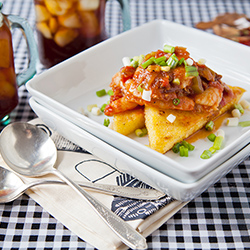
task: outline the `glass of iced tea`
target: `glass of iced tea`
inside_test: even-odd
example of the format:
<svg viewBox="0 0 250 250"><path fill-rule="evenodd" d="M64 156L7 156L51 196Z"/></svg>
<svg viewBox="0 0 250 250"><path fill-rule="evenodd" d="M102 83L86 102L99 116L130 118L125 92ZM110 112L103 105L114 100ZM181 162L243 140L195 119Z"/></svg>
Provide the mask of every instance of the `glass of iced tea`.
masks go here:
<svg viewBox="0 0 250 250"><path fill-rule="evenodd" d="M36 17L36 26L38 39L40 60L43 65L48 68L82 51L106 39L105 26L105 10L106 0L34 0ZM130 17L128 0L118 0L121 6L122 11L123 29L126 30L130 28Z"/></svg>
<svg viewBox="0 0 250 250"><path fill-rule="evenodd" d="M1 11L2 7L2 3L0 1L0 121L1 125L7 124L9 120L9 113L17 106L18 102L18 87L20 86L33 77L36 72L36 67L38 60L38 53L36 43L34 37L33 32L27 21L18 16L10 15L4 15ZM26 40L30 55L28 67L23 72L16 76L14 65L14 61L12 41L12 36L10 28L20 28L23 32Z"/></svg>

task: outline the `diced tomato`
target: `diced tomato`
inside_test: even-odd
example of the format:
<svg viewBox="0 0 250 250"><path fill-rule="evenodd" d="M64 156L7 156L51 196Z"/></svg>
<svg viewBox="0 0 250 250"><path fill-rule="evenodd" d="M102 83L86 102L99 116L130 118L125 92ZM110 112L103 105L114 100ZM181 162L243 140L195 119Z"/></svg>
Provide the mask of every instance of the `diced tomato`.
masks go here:
<svg viewBox="0 0 250 250"><path fill-rule="evenodd" d="M121 76L121 80L124 82L128 81L127 80L132 78L134 74L135 70L135 68L131 66L126 66L120 69L122 70L120 70Z"/></svg>

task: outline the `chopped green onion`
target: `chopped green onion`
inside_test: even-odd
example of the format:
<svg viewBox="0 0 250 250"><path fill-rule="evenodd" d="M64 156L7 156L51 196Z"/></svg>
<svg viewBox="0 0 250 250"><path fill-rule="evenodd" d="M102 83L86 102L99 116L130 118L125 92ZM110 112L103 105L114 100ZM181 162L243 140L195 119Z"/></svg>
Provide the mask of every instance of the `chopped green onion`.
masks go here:
<svg viewBox="0 0 250 250"><path fill-rule="evenodd" d="M145 128L141 128L143 129L137 129L136 128L135 133L137 137L142 137L146 135L147 135L147 129Z"/></svg>
<svg viewBox="0 0 250 250"><path fill-rule="evenodd" d="M165 61L160 61L162 62L158 63L158 65L163 66L167 66L167 62Z"/></svg>
<svg viewBox="0 0 250 250"><path fill-rule="evenodd" d="M170 66L171 69L176 67L178 64L178 59L176 55L174 54L172 54L167 61L167 65Z"/></svg>
<svg viewBox="0 0 250 250"><path fill-rule="evenodd" d="M208 159L211 158L212 154L213 153L209 150L204 150L200 157L200 158L204 159Z"/></svg>
<svg viewBox="0 0 250 250"><path fill-rule="evenodd" d="M216 135L212 133L208 135L207 137L211 142L215 142L214 141L216 137Z"/></svg>
<svg viewBox="0 0 250 250"><path fill-rule="evenodd" d="M183 157L188 157L188 148L186 148L186 147L182 145L182 146L179 147L180 152L180 156Z"/></svg>
<svg viewBox="0 0 250 250"><path fill-rule="evenodd" d="M186 75L187 77L192 76L198 76L199 74L197 68L194 66L185 66L186 71Z"/></svg>
<svg viewBox="0 0 250 250"><path fill-rule="evenodd" d="M91 104L87 106L87 110L90 112L91 112L93 107L97 107L97 104Z"/></svg>
<svg viewBox="0 0 250 250"><path fill-rule="evenodd" d="M250 105L250 103L244 99L240 101L241 106L245 109L249 109Z"/></svg>
<svg viewBox="0 0 250 250"><path fill-rule="evenodd" d="M144 55L140 55L139 58L138 63L139 61L139 65L141 65L142 61L143 61L145 56Z"/></svg>
<svg viewBox="0 0 250 250"><path fill-rule="evenodd" d="M111 121L107 118L108 119L104 119L104 124L103 125L107 127L109 126L110 122Z"/></svg>
<svg viewBox="0 0 250 250"><path fill-rule="evenodd" d="M250 126L250 121L241 121L243 122L239 122L239 126L244 127Z"/></svg>
<svg viewBox="0 0 250 250"><path fill-rule="evenodd" d="M141 66L145 69L146 68L154 62L155 58L156 57L152 57L150 58L141 64Z"/></svg>
<svg viewBox="0 0 250 250"><path fill-rule="evenodd" d="M175 106L176 106L180 103L180 99L176 98L174 98L173 101L172 101Z"/></svg>
<svg viewBox="0 0 250 250"><path fill-rule="evenodd" d="M139 64L139 62L134 60L132 60L132 63L131 61L130 66L135 67L133 68L137 68Z"/></svg>
<svg viewBox="0 0 250 250"><path fill-rule="evenodd" d="M165 44L163 50L164 52L169 53L173 53L175 51L175 47L173 46L172 46Z"/></svg>
<svg viewBox="0 0 250 250"><path fill-rule="evenodd" d="M106 90L105 89L101 89L103 90L96 91L96 95L99 97L101 97L105 95L106 95Z"/></svg>
<svg viewBox="0 0 250 250"><path fill-rule="evenodd" d="M239 110L241 114L244 114L244 110L242 106L240 105L242 104L234 104L234 107Z"/></svg>
<svg viewBox="0 0 250 250"><path fill-rule="evenodd" d="M163 57L155 58L154 61L156 64L160 64L161 62L165 62L167 58L165 57L167 56L161 56Z"/></svg>
<svg viewBox="0 0 250 250"><path fill-rule="evenodd" d="M112 89L111 89L107 91L107 93L110 97L111 96L114 94Z"/></svg>
<svg viewBox="0 0 250 250"><path fill-rule="evenodd" d="M174 84L179 85L180 85L180 79L179 78L175 78L173 81Z"/></svg>
<svg viewBox="0 0 250 250"><path fill-rule="evenodd" d="M108 104L103 104L100 109L101 109L102 112L104 112L105 108L107 105Z"/></svg>
<svg viewBox="0 0 250 250"><path fill-rule="evenodd" d="M214 122L213 121L209 121L205 126L205 129L208 131L212 131L214 126Z"/></svg>
<svg viewBox="0 0 250 250"><path fill-rule="evenodd" d="M137 89L139 92L143 92L143 88L141 87L142 85L141 83L137 88Z"/></svg>
<svg viewBox="0 0 250 250"><path fill-rule="evenodd" d="M181 58L178 63L178 67L179 66L186 61L185 60L184 58Z"/></svg>
<svg viewBox="0 0 250 250"><path fill-rule="evenodd" d="M234 108L236 109L233 109L231 113L233 117L240 118L242 114L241 113L239 110L240 109Z"/></svg>
<svg viewBox="0 0 250 250"><path fill-rule="evenodd" d="M210 150L213 155L216 151L217 151L213 146L209 148L209 152Z"/></svg>
<svg viewBox="0 0 250 250"><path fill-rule="evenodd" d="M101 109L98 107L93 107L91 111L92 114L96 116L99 116L101 113Z"/></svg>
<svg viewBox="0 0 250 250"><path fill-rule="evenodd" d="M183 146L187 148L188 148L189 151L193 151L195 147L196 146L194 146L186 141L184 140L183 139L182 144Z"/></svg>
<svg viewBox="0 0 250 250"><path fill-rule="evenodd" d="M181 143L179 142L177 143L173 146L172 150L174 153L178 153L179 151L179 147L180 149Z"/></svg>
<svg viewBox="0 0 250 250"><path fill-rule="evenodd" d="M216 136L215 140L214 141L213 148L217 150L220 150L224 139L223 136Z"/></svg>

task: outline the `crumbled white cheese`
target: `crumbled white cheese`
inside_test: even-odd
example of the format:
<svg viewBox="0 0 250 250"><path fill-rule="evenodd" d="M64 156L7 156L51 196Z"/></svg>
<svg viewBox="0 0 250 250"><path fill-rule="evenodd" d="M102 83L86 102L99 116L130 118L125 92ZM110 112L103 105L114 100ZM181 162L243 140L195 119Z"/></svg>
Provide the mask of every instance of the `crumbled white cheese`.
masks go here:
<svg viewBox="0 0 250 250"><path fill-rule="evenodd" d="M151 90L147 90L143 89L142 95L142 99L147 101L151 101L151 97L152 91Z"/></svg>
<svg viewBox="0 0 250 250"><path fill-rule="evenodd" d="M171 123L173 123L175 120L176 118L177 117L172 114L170 114L169 116L168 114L167 120Z"/></svg>

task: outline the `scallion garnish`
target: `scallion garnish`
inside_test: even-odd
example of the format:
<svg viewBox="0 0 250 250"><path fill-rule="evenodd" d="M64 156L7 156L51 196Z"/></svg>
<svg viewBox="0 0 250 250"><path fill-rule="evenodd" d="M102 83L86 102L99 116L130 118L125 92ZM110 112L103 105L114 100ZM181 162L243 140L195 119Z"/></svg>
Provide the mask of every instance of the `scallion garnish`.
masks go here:
<svg viewBox="0 0 250 250"><path fill-rule="evenodd" d="M104 119L104 121L103 125L107 127L109 126L110 122L111 121L107 118L108 119Z"/></svg>
<svg viewBox="0 0 250 250"><path fill-rule="evenodd" d="M234 107L239 110L241 114L244 114L244 110L242 106L240 105L242 104L236 103L238 104L234 104Z"/></svg>
<svg viewBox="0 0 250 250"><path fill-rule="evenodd" d="M216 135L212 133L208 135L207 137L211 142L215 142L214 141L216 137Z"/></svg>
<svg viewBox="0 0 250 250"><path fill-rule="evenodd" d="M216 136L215 140L214 141L213 148L217 150L220 150L224 139L222 136Z"/></svg>
<svg viewBox="0 0 250 250"><path fill-rule="evenodd" d="M181 58L178 63L178 67L179 66L186 61L185 60L184 58Z"/></svg>
<svg viewBox="0 0 250 250"><path fill-rule="evenodd" d="M183 146L187 148L188 148L189 151L193 151L195 147L191 144L184 140L183 139L182 144Z"/></svg>
<svg viewBox="0 0 250 250"><path fill-rule="evenodd" d="M250 126L250 121L241 121L243 122L239 122L239 126L244 127Z"/></svg>
<svg viewBox="0 0 250 250"><path fill-rule="evenodd" d="M181 142L179 142L174 145L172 149L173 152L176 153L180 153L180 156L183 156L188 157L188 151L192 151L196 148L193 145L184 140Z"/></svg>
<svg viewBox="0 0 250 250"><path fill-rule="evenodd" d="M111 96L114 94L112 89L111 89L107 91L107 93L110 97Z"/></svg>
<svg viewBox="0 0 250 250"><path fill-rule="evenodd" d="M212 154L213 153L209 150L204 150L200 157L200 158L204 159L208 159L211 158Z"/></svg>
<svg viewBox="0 0 250 250"><path fill-rule="evenodd" d="M141 83L137 88L137 89L139 92L143 92L143 88L141 87L142 85Z"/></svg>
<svg viewBox="0 0 250 250"><path fill-rule="evenodd" d="M179 148L181 145L181 143L179 142L177 143L173 146L172 150L174 153L178 153L179 152Z"/></svg>
<svg viewBox="0 0 250 250"><path fill-rule="evenodd" d="M212 131L214 126L214 122L212 121L210 121L206 123L205 128L207 131Z"/></svg>
<svg viewBox="0 0 250 250"><path fill-rule="evenodd" d="M101 97L105 95L106 95L106 90L105 89L101 89L103 90L96 91L96 95L99 97Z"/></svg>
<svg viewBox="0 0 250 250"><path fill-rule="evenodd" d="M175 47L170 45L165 44L163 50L164 52L169 53L173 53L175 51Z"/></svg>
<svg viewBox="0 0 250 250"><path fill-rule="evenodd" d="M91 112L93 107L97 107L97 104L91 104L87 106L87 110L90 112Z"/></svg>
<svg viewBox="0 0 250 250"><path fill-rule="evenodd" d="M155 58L156 57L152 57L150 58L141 64L141 66L145 69L146 68L154 62Z"/></svg>
<svg viewBox="0 0 250 250"><path fill-rule="evenodd" d="M172 54L169 58L166 63L167 63L168 67L169 65L171 69L176 67L178 65L178 61L179 61L176 55L174 54Z"/></svg>
<svg viewBox="0 0 250 250"><path fill-rule="evenodd" d="M139 61L139 65L141 65L142 61L143 61L145 56L144 55L140 55L139 58L138 63Z"/></svg>
<svg viewBox="0 0 250 250"><path fill-rule="evenodd" d="M147 129L145 128L141 128L143 129L137 129L136 128L135 133L137 137L142 137L146 135L147 135Z"/></svg>
<svg viewBox="0 0 250 250"><path fill-rule="evenodd" d="M160 65L160 63L164 62L165 64L166 58L167 60L166 56L161 56L163 57L155 58L154 61L155 63Z"/></svg>
<svg viewBox="0 0 250 250"><path fill-rule="evenodd" d="M180 102L180 99L176 98L173 99L173 103L176 107Z"/></svg>
<svg viewBox="0 0 250 250"><path fill-rule="evenodd" d="M188 157L188 148L186 148L186 147L182 145L182 146L179 147L180 155L182 157Z"/></svg>
<svg viewBox="0 0 250 250"><path fill-rule="evenodd" d="M102 112L104 112L105 108L107 105L108 104L103 104L100 109L101 109Z"/></svg>

